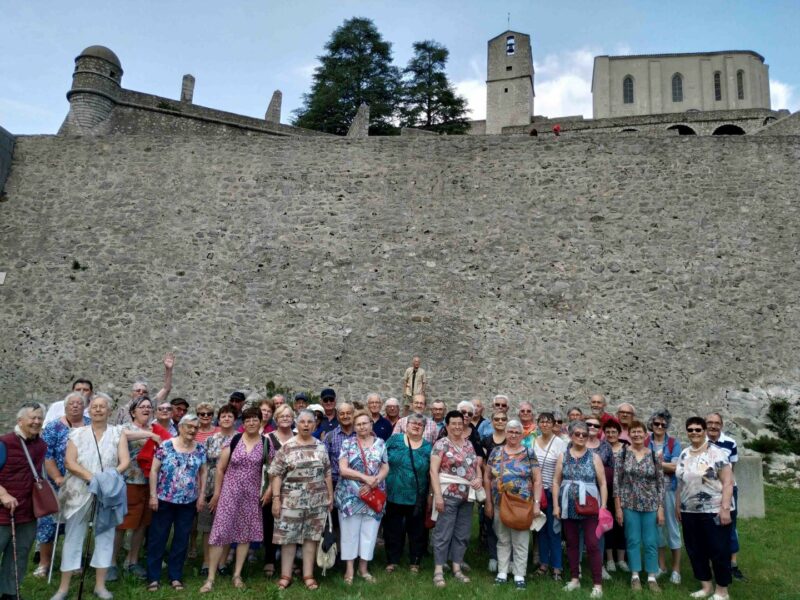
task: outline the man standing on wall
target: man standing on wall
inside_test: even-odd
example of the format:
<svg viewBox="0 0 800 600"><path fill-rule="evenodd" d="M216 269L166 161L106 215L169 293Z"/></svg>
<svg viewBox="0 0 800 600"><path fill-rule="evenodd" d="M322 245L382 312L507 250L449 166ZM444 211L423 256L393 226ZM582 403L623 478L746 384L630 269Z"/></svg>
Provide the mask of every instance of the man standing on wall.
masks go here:
<svg viewBox="0 0 800 600"><path fill-rule="evenodd" d="M371 393L367 395L366 403L367 409L373 422L373 431L375 435L385 441L392 435L393 427L391 423L384 417L381 414L382 402L379 393Z"/></svg>
<svg viewBox="0 0 800 600"><path fill-rule="evenodd" d="M427 378L426 371L420 366L421 362L419 355L412 358L412 366L406 369L403 379L403 385L402 383L404 408L407 413L411 405L414 396L420 394L424 395L427 382Z"/></svg>
<svg viewBox="0 0 800 600"><path fill-rule="evenodd" d="M737 443L733 438L722 431L724 423L721 414L717 412L713 412L706 416L707 436L710 443L728 452L731 469L735 472L735 467L739 457ZM739 540L736 525L736 520L738 512L738 488L734 473L733 494L733 504L731 512L731 575L739 581L746 581L746 577L739 568L737 562L737 556L739 549Z"/></svg>
<svg viewBox="0 0 800 600"><path fill-rule="evenodd" d="M149 395L149 385L147 381L143 379L137 379L132 386L130 398L129 402L119 407L113 418L109 422L119 425L125 424L131 422L130 410L131 404L136 400L141 397ZM164 357L163 362L165 370L164 381L163 387L161 388L153 399L153 405L156 406L161 403L165 402L171 390L172 386L173 373L175 358L173 352L167 352Z"/></svg>

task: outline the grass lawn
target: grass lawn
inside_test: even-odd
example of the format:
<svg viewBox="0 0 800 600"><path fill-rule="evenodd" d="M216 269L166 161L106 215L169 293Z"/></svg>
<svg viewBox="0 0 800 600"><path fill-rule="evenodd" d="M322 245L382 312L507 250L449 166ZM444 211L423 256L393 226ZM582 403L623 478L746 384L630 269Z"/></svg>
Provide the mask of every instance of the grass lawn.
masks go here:
<svg viewBox="0 0 800 600"><path fill-rule="evenodd" d="M428 558L420 575L410 575L405 564L392 575L385 574L383 550L378 547L371 571L378 579L377 584L367 584L357 578L351 588L343 584L341 571L329 572L327 577L317 577L322 587L316 592L306 591L298 580L285 592L278 592L274 582L263 578L260 565L252 565L244 574L247 591L234 590L229 577L218 578L214 592L203 596L208 600L244 597L261 598L316 598L320 599L379 598L383 600L416 598L439 599L467 598L471 599L537 597L587 599L592 585L584 576L582 590L567 594L561 591L561 585L549 580L529 580L527 591L519 592L511 586L498 587L493 585L493 577L484 569L488 558L476 549L475 535L466 560L473 567L470 584L460 584L448 576L446 589L438 590L432 587L432 566ZM739 531L743 550L739 556L739 565L749 579L746 583L734 582L730 589L733 600L800 600L800 490L767 487L766 492L767 518L762 520L753 519L740 522ZM186 577L187 590L181 594L173 592L164 580L160 592L148 594L142 583L126 578L108 586L118 600L177 598L181 596L195 598L203 580L197 576L198 563L187 566ZM666 599L687 599L690 592L700 589L684 556L682 585L675 586L662 579L663 593L658 597ZM29 576L25 580L22 592L24 600L48 600L56 588ZM629 578L617 572L613 581L604 584L604 597L613 600L635 597L628 588ZM87 600L92 597L93 579L90 572L83 592ZM71 598L77 597L77 576L71 590ZM646 597L655 595L645 590L638 595Z"/></svg>

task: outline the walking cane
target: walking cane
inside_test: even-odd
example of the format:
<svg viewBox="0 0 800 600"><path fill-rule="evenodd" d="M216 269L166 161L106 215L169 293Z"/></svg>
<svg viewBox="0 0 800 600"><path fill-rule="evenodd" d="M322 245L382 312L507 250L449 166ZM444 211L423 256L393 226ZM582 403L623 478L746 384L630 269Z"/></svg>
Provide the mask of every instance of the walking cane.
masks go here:
<svg viewBox="0 0 800 600"><path fill-rule="evenodd" d="M57 553L58 537L60 527L61 511L58 511L56 519L56 526L52 549L47 581L49 586L51 582L53 570L53 567Z"/></svg>
<svg viewBox="0 0 800 600"><path fill-rule="evenodd" d="M10 514L10 518L12 537L12 548L14 567L15 585L16 599L20 600L20 587L18 566L17 545L16 538L15 517L14 517L13 508Z"/></svg>
<svg viewBox="0 0 800 600"><path fill-rule="evenodd" d="M88 560L90 540L96 515L96 505L97 503L96 496L93 496L92 505L90 510L91 518L87 528L86 538L84 542L83 554L81 562L82 569L80 578L79 589L77 599L82 600L85 577L89 567Z"/></svg>

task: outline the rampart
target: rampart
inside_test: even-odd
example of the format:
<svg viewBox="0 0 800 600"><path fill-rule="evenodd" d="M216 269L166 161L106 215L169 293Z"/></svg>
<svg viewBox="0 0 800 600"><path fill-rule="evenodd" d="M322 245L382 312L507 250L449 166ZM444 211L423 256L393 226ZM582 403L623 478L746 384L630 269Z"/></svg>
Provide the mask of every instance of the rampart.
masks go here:
<svg viewBox="0 0 800 600"><path fill-rule="evenodd" d="M0 212L0 270L8 273L0 292L0 395L5 423L16 400L61 398L74 378L85 375L120 398L138 374L160 384L160 356L169 348L178 353L174 394L220 401L233 389L261 386L269 379L306 390L332 384L344 398L362 398L369 390L395 395L411 354L420 353L431 375L430 396L449 402L502 392L542 407L584 404L587 393L604 390L612 403L629 399L642 410L667 403L680 415L715 407L757 430L766 401L740 402L745 387L799 382L800 328L800 202L800 138L795 136L685 137L452 137L415 136L358 139L257 136L185 136L175 133L78 137L19 136Z"/></svg>
<svg viewBox="0 0 800 600"><path fill-rule="evenodd" d="M4 193L3 192L5 182L10 171L13 151L15 143L15 137L9 132L0 126L0 194Z"/></svg>

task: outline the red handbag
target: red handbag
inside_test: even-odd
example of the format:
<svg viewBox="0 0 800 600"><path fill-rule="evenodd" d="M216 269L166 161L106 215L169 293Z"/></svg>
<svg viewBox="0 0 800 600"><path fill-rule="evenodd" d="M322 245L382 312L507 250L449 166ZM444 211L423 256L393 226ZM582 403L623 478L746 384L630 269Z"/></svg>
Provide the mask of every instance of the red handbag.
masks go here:
<svg viewBox="0 0 800 600"><path fill-rule="evenodd" d="M586 502L584 504L580 504L577 492L574 496L576 513L581 516L598 516L599 512L599 501L593 496L586 494L585 498Z"/></svg>
<svg viewBox="0 0 800 600"><path fill-rule="evenodd" d="M387 498L386 492L379 488L375 488L359 494L360 499L375 512L380 513L383 511ZM359 448L364 466L365 474L368 474L366 458L363 448L359 440L356 440Z"/></svg>
<svg viewBox="0 0 800 600"><path fill-rule="evenodd" d="M37 519L57 513L60 510L57 496L52 486L48 480L39 476L29 453L24 439L18 436L19 441L23 449L31 469L34 480L32 491L33 509L34 515Z"/></svg>

